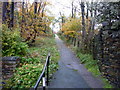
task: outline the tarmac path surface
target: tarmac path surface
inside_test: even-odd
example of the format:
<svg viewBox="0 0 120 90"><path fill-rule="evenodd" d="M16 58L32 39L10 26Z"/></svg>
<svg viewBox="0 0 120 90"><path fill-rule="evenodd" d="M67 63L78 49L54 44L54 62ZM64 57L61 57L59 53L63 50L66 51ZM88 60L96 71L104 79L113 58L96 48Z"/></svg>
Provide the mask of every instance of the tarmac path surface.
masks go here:
<svg viewBox="0 0 120 90"><path fill-rule="evenodd" d="M84 66L85 65L80 64L80 60L75 56L74 52L71 51L64 43L57 35L55 35L55 39L60 53L60 59L58 63L59 63L59 67L58 71L54 74L53 79L51 80L49 88L103 88L103 83L99 79L95 77L89 72L87 70Z"/></svg>

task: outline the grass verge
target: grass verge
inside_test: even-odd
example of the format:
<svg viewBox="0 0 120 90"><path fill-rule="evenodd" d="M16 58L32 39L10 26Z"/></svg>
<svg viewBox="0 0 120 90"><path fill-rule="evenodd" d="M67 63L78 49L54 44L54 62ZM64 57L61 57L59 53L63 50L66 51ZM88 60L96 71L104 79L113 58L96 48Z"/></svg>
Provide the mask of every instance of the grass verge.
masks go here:
<svg viewBox="0 0 120 90"><path fill-rule="evenodd" d="M54 72L58 69L58 65L59 55L56 45L55 41L53 37L38 37L36 40L35 44L33 46L29 47L28 53L29 52L28 56L22 57L22 59L20 63L20 66L17 68L16 69L13 77L10 79L6 81L5 88L30 88L34 86L38 78L42 71L43 67L45 63L46 58L48 54L49 51L51 53L50 66L49 65L50 69L50 78Z"/></svg>
<svg viewBox="0 0 120 90"><path fill-rule="evenodd" d="M92 74L96 77L100 78L103 82L104 84L104 88L113 88L113 86L109 84L109 81L101 76L101 74L99 70L99 68L97 64L97 60L93 60L92 55L88 54L83 54L79 52L76 52L78 58L80 58L80 62L85 65L85 67L89 70L87 71L92 72Z"/></svg>

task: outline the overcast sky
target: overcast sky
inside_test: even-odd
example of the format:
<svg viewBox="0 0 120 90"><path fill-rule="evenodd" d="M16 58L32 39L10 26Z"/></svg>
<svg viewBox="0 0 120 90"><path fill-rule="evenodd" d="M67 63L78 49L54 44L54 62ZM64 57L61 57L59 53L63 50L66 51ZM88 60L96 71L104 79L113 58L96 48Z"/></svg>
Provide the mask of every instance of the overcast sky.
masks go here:
<svg viewBox="0 0 120 90"><path fill-rule="evenodd" d="M51 2L52 5L49 7L49 9L51 12L53 16L55 16L56 19L60 17L60 11L63 15L64 12L64 15L68 17L70 15L71 11L71 9L69 8L65 8L72 5L70 5L71 1L72 0L49 0L47 1ZM54 31L57 32L59 31L60 27L59 28L59 23L56 23L53 28Z"/></svg>
<svg viewBox="0 0 120 90"><path fill-rule="evenodd" d="M65 14L65 16L69 16L69 15L71 11L71 9L69 8L65 8L67 7L71 7L70 2L71 4L71 0L47 0L50 1L52 4L51 8L49 8L53 14L57 17L58 17L60 11L61 12Z"/></svg>
<svg viewBox="0 0 120 90"><path fill-rule="evenodd" d="M63 15L64 12L64 15L68 17L69 15L70 17L71 12L71 8L67 8L72 6L71 5L72 0L46 0L52 4L52 5L47 7L47 9L49 9L51 13L51 14L48 15L55 16L56 19L60 17L60 11ZM53 31L57 31L55 32L59 31L60 27L59 29L59 25L57 22L54 26L55 27L50 26L55 30ZM30 0L30 2L33 2L35 0ZM38 0L38 1L39 1L40 0Z"/></svg>
<svg viewBox="0 0 120 90"><path fill-rule="evenodd" d="M48 7L47 8L51 11L52 15L55 15L53 16L58 17L59 13L60 12L64 12L65 16L69 16L70 12L71 14L71 9L67 7L71 7L71 4L69 4L73 1L71 0L45 0L51 3L52 5ZM30 0L31 4L34 0ZM38 0L38 1L39 1L40 0Z"/></svg>

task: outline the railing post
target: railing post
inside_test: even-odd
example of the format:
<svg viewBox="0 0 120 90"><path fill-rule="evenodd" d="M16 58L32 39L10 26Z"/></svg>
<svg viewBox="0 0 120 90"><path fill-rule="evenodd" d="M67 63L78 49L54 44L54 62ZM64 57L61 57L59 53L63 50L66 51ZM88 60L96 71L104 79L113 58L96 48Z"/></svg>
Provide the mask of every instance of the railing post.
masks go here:
<svg viewBox="0 0 120 90"><path fill-rule="evenodd" d="M48 54L48 58L47 69L47 85L48 87L49 79L49 66L50 54Z"/></svg>
<svg viewBox="0 0 120 90"><path fill-rule="evenodd" d="M45 75L45 71L42 78L43 80L43 90L46 90L46 85L45 82L46 84Z"/></svg>

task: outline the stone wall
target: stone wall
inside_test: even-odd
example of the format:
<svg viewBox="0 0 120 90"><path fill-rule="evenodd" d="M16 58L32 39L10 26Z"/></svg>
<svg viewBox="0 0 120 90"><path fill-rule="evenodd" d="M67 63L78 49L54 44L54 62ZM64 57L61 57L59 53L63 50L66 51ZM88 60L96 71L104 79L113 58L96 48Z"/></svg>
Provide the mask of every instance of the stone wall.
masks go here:
<svg viewBox="0 0 120 90"><path fill-rule="evenodd" d="M93 57L97 60L99 60L99 68L102 73L102 75L106 77L110 82L112 84L116 87L120 87L120 30L104 30L104 29L100 31L99 36L98 34L95 38L95 46L96 50L94 52L95 56L94 54L95 57Z"/></svg>
<svg viewBox="0 0 120 90"><path fill-rule="evenodd" d="M5 80L11 78L13 75L15 68L19 65L20 59L19 57L13 57L15 56L11 57L3 57L2 60L2 78Z"/></svg>

